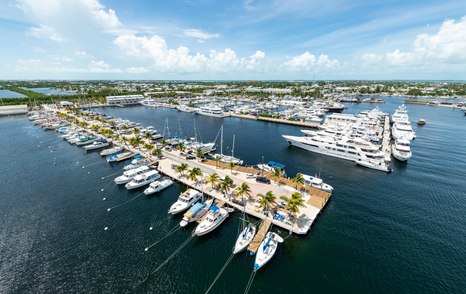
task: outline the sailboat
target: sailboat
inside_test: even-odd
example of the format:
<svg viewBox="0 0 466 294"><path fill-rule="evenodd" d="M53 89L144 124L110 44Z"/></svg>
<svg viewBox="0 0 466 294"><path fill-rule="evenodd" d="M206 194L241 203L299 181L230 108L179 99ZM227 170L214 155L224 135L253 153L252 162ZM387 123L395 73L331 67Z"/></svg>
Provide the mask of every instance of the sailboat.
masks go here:
<svg viewBox="0 0 466 294"><path fill-rule="evenodd" d="M221 127L221 147L220 154L215 154L215 156L218 156L220 161L226 163L232 163L236 165L239 165L243 164L243 160L234 157L234 151L235 139L235 135L233 135L233 139L232 154L231 156L223 154L223 124Z"/></svg>
<svg viewBox="0 0 466 294"><path fill-rule="evenodd" d="M255 235L256 231L256 227L253 224L249 223L246 227L245 224L245 205L243 206L242 215L242 221L241 226L242 230L237 239L235 245L233 249L233 254L236 254L244 250L252 241ZM242 199L242 203L244 203L244 199Z"/></svg>
<svg viewBox="0 0 466 294"><path fill-rule="evenodd" d="M284 240L277 234L272 232L268 232L266 236L260 245L256 255L254 267L254 271L256 271L266 264L274 255L278 246L278 243L282 243Z"/></svg>

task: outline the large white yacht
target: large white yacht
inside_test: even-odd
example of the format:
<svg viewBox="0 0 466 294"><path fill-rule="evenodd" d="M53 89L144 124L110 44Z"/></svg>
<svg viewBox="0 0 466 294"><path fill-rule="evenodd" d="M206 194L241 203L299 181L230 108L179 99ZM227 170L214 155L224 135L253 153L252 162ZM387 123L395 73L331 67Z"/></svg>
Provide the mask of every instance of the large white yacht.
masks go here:
<svg viewBox="0 0 466 294"><path fill-rule="evenodd" d="M189 208L198 201L202 198L202 193L196 190L192 189L189 189L182 193L181 193L178 199L170 208L168 212L169 213L173 215L174 215L183 211L184 211Z"/></svg>
<svg viewBox="0 0 466 294"><path fill-rule="evenodd" d="M337 137L328 135L321 133L314 136L294 136L282 135L289 143L291 145L313 152L339 158L356 162L361 161L376 162L381 164L388 167L388 162L385 161L384 155L377 146L361 138ZM370 163L364 166L370 167Z"/></svg>
<svg viewBox="0 0 466 294"><path fill-rule="evenodd" d="M396 139L392 145L392 153L395 158L401 161L407 161L410 157L411 159L412 153L410 147L410 141L405 139Z"/></svg>
<svg viewBox="0 0 466 294"><path fill-rule="evenodd" d="M392 129L392 136L396 139L400 139L413 140L415 137L415 133L412 128L411 124L408 120L404 120L402 121L397 121L393 124Z"/></svg>
<svg viewBox="0 0 466 294"><path fill-rule="evenodd" d="M215 206L212 206L207 214L206 218L197 226L194 232L195 235L199 236L204 235L212 231L216 228L227 218L229 214L227 210L223 208L220 208L214 205Z"/></svg>
<svg viewBox="0 0 466 294"><path fill-rule="evenodd" d="M201 115L209 116L213 117L222 118L227 116L223 111L223 109L218 106L213 105L209 105L205 106L202 106L195 112Z"/></svg>
<svg viewBox="0 0 466 294"><path fill-rule="evenodd" d="M147 166L142 166L137 168L124 171L122 175L114 179L114 182L117 184L125 184L129 182L138 175L143 174L149 171L151 169Z"/></svg>
<svg viewBox="0 0 466 294"><path fill-rule="evenodd" d="M135 176L132 181L128 182L125 186L128 190L138 188L146 185L160 178L162 176L155 170L149 170L148 172Z"/></svg>

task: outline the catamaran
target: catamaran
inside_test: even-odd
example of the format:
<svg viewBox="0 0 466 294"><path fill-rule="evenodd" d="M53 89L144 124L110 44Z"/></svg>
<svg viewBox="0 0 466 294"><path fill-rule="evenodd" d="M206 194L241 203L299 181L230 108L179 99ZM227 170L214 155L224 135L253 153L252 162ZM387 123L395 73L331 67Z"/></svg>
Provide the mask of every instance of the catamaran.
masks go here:
<svg viewBox="0 0 466 294"><path fill-rule="evenodd" d="M178 199L175 203L173 203L168 212L169 213L173 215L174 215L183 211L187 209L202 198L202 193L196 190L192 189L189 189L182 193L181 193Z"/></svg>
<svg viewBox="0 0 466 294"><path fill-rule="evenodd" d="M213 203L213 199L210 199L206 201L202 201L195 204L184 214L183 218L180 223L180 227L184 227L190 223L196 221L206 214L209 210L211 206Z"/></svg>

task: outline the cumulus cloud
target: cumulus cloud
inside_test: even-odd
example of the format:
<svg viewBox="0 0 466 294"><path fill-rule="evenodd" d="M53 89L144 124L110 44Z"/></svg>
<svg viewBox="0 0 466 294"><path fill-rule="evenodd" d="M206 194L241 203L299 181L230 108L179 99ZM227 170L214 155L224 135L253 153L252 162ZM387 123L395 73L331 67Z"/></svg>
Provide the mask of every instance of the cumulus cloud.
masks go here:
<svg viewBox="0 0 466 294"><path fill-rule="evenodd" d="M52 62L48 61L44 61L40 59L19 59L16 65L15 70L20 72L43 73L49 73L53 74L58 73L119 73L122 71L118 68L114 68L105 62L101 60L93 60L87 64L88 65L84 67L65 65L60 61L67 62L72 61L64 59L53 59L57 61Z"/></svg>
<svg viewBox="0 0 466 294"><path fill-rule="evenodd" d="M35 26L30 28L30 29L27 33L27 35L37 38L48 39L57 42L63 42L66 40L56 32L54 28L40 24L39 26Z"/></svg>
<svg viewBox="0 0 466 294"><path fill-rule="evenodd" d="M240 58L232 49L228 48L221 50L210 50L208 54L203 54L198 52L192 53L189 48L182 46L175 48L169 48L165 39L157 35L149 36L138 36L133 34L119 35L114 41L115 45L129 56L141 59L149 59L153 62L152 66L155 71L164 72L199 72L203 71L220 72L247 70L259 70L259 67L263 65L261 61L265 56L264 52L258 51L248 58Z"/></svg>
<svg viewBox="0 0 466 294"><path fill-rule="evenodd" d="M138 74L145 73L149 72L147 71L149 70L143 67L130 67L126 69L126 72L133 74Z"/></svg>
<svg viewBox="0 0 466 294"><path fill-rule="evenodd" d="M282 64L281 67L287 71L294 72L313 72L325 70L335 69L339 65L339 61L330 59L328 55L321 55L318 57L311 53L307 51L302 54L294 56L287 61Z"/></svg>
<svg viewBox="0 0 466 294"><path fill-rule="evenodd" d="M198 29L187 29L183 31L183 36L188 37L196 38L202 40L206 40L216 38L220 38L221 36L220 34L210 33L205 32Z"/></svg>
<svg viewBox="0 0 466 294"><path fill-rule="evenodd" d="M367 65L384 62L385 64L397 67L424 66L428 65L434 69L435 65L448 64L466 64L466 17L462 17L459 21L451 20L444 21L437 32L433 34L418 34L412 44L410 50L403 51L399 49L383 54L379 54L367 53L362 55L361 58Z"/></svg>

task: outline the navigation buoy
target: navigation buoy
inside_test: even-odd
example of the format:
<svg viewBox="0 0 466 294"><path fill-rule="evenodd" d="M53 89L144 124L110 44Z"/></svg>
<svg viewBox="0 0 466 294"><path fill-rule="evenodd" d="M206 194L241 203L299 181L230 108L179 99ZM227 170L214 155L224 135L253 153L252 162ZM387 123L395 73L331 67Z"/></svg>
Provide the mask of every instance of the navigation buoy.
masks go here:
<svg viewBox="0 0 466 294"><path fill-rule="evenodd" d="M86 172L89 174L90 174L90 171Z"/></svg>
<svg viewBox="0 0 466 294"><path fill-rule="evenodd" d="M104 230L108 230L108 227L105 227Z"/></svg>
<svg viewBox="0 0 466 294"><path fill-rule="evenodd" d="M76 164L79 164L79 161L77 161Z"/></svg>
<svg viewBox="0 0 466 294"><path fill-rule="evenodd" d="M106 178L104 177L102 177L102 180Z"/></svg>
<svg viewBox="0 0 466 294"><path fill-rule="evenodd" d="M112 210L109 208L106 210L109 212Z"/></svg>
<svg viewBox="0 0 466 294"><path fill-rule="evenodd" d="M153 230L153 227L150 227L149 230Z"/></svg>
<svg viewBox="0 0 466 294"><path fill-rule="evenodd" d="M149 248L145 248L145 251L148 251Z"/></svg>
<svg viewBox="0 0 466 294"><path fill-rule="evenodd" d="M86 166L82 166L82 169L86 168L84 167Z"/></svg>
<svg viewBox="0 0 466 294"><path fill-rule="evenodd" d="M104 197L103 200L104 201L107 199Z"/></svg>
<svg viewBox="0 0 466 294"><path fill-rule="evenodd" d="M56 165L56 162L52 163L55 165Z"/></svg>

